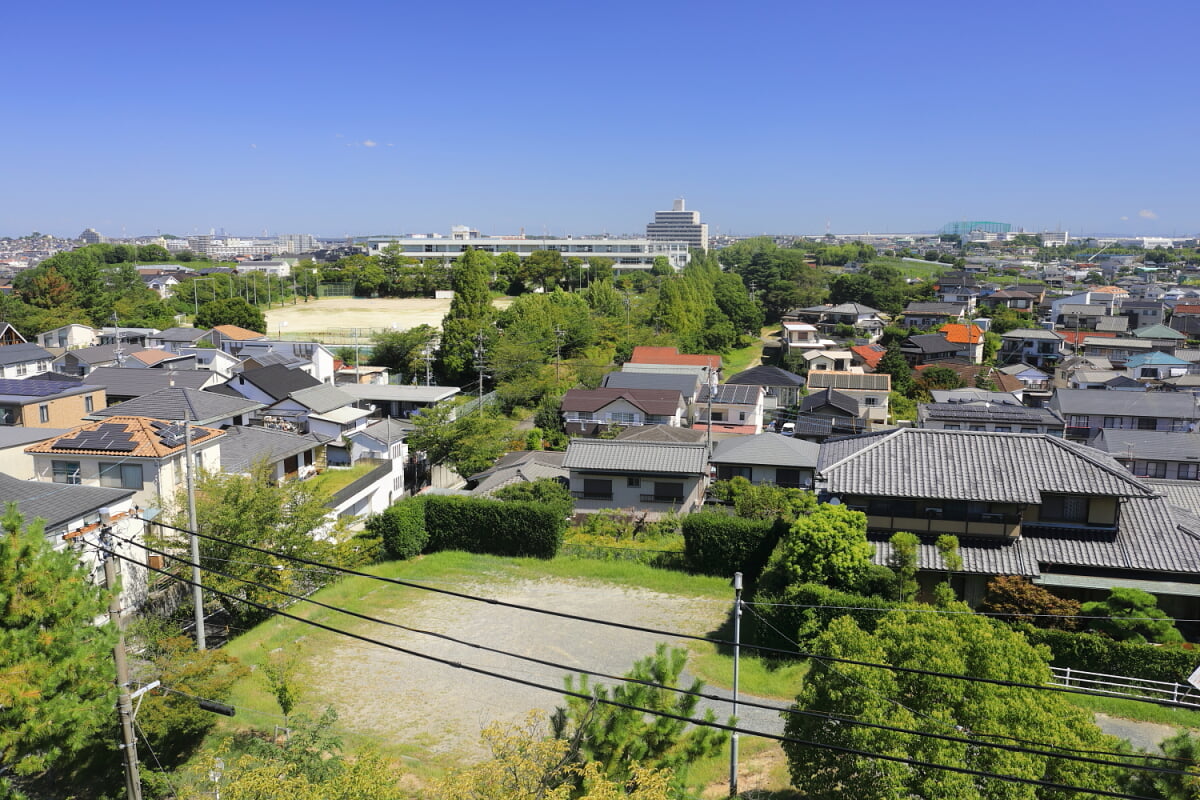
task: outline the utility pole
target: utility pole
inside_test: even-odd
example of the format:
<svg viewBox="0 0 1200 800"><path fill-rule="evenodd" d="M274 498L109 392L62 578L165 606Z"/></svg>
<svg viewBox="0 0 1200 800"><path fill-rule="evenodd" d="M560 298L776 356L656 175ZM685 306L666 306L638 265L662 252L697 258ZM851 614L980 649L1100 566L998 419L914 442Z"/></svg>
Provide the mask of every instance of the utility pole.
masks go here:
<svg viewBox="0 0 1200 800"><path fill-rule="evenodd" d="M736 719L738 707L739 687L740 633L740 623L742 612L741 596L742 592L742 572L735 572L733 578L733 587L735 592L734 613L733 679L732 700L732 716ZM734 730L731 734L730 765L730 778L729 797L736 797L738 793L738 733Z"/></svg>
<svg viewBox="0 0 1200 800"><path fill-rule="evenodd" d="M475 357L475 363L478 373L478 406L477 411L482 412L482 401L484 381L484 350L483 345L484 339L484 335L481 329L476 336L477 345L474 353Z"/></svg>
<svg viewBox="0 0 1200 800"><path fill-rule="evenodd" d="M707 418L707 431L706 436L707 452L711 457L712 451L712 413L713 399L717 386L717 372L710 367L708 387Z"/></svg>
<svg viewBox="0 0 1200 800"><path fill-rule="evenodd" d="M184 420L186 472L186 480L188 500L190 552L192 567L193 599L197 650L206 650L206 637L201 580L199 541L197 534L197 524L194 475L195 465L192 450L192 441L191 420Z"/></svg>
<svg viewBox="0 0 1200 800"><path fill-rule="evenodd" d="M556 375L556 385L560 379L561 353L561 338L565 335L565 331L558 328L554 328L556 360L555 359Z"/></svg>
<svg viewBox="0 0 1200 800"><path fill-rule="evenodd" d="M427 343L423 351L423 355L425 363L425 384L427 387L431 385L431 366L433 358L433 350L432 343Z"/></svg>
<svg viewBox="0 0 1200 800"><path fill-rule="evenodd" d="M117 632L117 640L113 650L117 684L119 691L117 707L121 726L122 740L120 747L123 755L127 796L127 800L141 800L142 796L136 742L134 731L132 698L129 690L130 678L124 640L120 596L117 585L115 565L115 555L112 551L111 528L104 526L101 533L102 552L106 588L110 591L109 618Z"/></svg>

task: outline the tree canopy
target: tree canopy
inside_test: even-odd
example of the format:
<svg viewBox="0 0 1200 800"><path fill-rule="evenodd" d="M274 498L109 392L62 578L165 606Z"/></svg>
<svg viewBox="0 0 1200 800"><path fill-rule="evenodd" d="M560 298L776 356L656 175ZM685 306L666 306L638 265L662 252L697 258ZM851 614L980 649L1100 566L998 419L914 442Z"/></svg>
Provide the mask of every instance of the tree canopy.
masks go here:
<svg viewBox="0 0 1200 800"><path fill-rule="evenodd" d="M799 517L780 541L768 562L762 583L775 588L801 583L819 583L835 588L852 591L865 579L870 569L873 547L866 539L866 516L843 505L819 504L811 513Z"/></svg>
<svg viewBox="0 0 1200 800"><path fill-rule="evenodd" d="M210 328L220 325L232 325L261 333L266 333L266 321L263 312L240 297L232 297L209 302L200 307L194 321L197 328Z"/></svg>

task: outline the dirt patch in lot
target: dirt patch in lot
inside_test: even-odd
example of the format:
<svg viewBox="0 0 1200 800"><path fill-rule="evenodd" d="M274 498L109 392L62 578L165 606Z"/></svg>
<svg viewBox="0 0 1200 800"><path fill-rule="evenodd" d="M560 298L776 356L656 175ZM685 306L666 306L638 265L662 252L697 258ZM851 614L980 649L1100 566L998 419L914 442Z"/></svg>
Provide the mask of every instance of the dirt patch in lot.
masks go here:
<svg viewBox="0 0 1200 800"><path fill-rule="evenodd" d="M568 671L535 664L422 635L376 625L358 630L365 634L411 650L556 688L545 691L392 651L339 640L311 662L310 685L321 688L321 701L337 708L342 728L391 743L419 746L437 760L470 761L486 756L478 738L482 728L494 721L519 722L533 709L548 713L563 702L559 690ZM667 637L568 620L430 593L422 601L405 603L387 618L412 627L443 633L463 640L580 668L620 675ZM728 603L676 597L646 590L563 580L538 580L455 589L514 603L691 634L702 634L717 627L728 608Z"/></svg>
<svg viewBox="0 0 1200 800"><path fill-rule="evenodd" d="M402 330L426 324L438 327L450 307L451 300L424 298L368 298L338 297L315 300L271 309L266 312L268 332L275 336L281 331L289 339L301 334L318 334L331 331L343 333L355 328L379 330L395 327ZM501 298L494 302L498 308L508 307L511 298Z"/></svg>

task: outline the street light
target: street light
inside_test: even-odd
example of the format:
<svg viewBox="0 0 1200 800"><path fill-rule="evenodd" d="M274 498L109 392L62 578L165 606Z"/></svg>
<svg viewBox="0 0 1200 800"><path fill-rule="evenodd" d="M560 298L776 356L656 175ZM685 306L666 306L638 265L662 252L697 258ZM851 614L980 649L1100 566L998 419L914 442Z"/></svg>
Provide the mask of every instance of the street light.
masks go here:
<svg viewBox="0 0 1200 800"><path fill-rule="evenodd" d="M198 277L193 279L194 301L194 310L195 316L198 316L198 283L204 281L212 281L216 279L212 276L206 277ZM215 298L215 292L214 294L214 300Z"/></svg>
<svg viewBox="0 0 1200 800"><path fill-rule="evenodd" d="M288 326L288 321L284 320L281 320L278 325L278 338L282 341L282 329Z"/></svg>

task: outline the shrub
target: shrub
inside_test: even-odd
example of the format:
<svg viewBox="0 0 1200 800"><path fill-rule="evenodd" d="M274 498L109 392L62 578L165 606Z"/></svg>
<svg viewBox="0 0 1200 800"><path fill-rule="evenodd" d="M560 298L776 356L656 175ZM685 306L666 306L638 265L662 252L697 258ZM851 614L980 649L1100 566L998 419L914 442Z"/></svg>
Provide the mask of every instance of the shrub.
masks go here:
<svg viewBox="0 0 1200 800"><path fill-rule="evenodd" d="M532 502L504 501L472 497L450 496L431 496L424 499L425 525L429 538L424 552L452 549L506 556L555 557L561 544L567 520L555 505L545 506Z"/></svg>
<svg viewBox="0 0 1200 800"><path fill-rule="evenodd" d="M693 513L684 518L682 527L685 544L686 563L689 569L700 573L727 577L740 570L748 580L757 580L786 525L770 520L749 519L711 512Z"/></svg>
<svg viewBox="0 0 1200 800"><path fill-rule="evenodd" d="M1115 640L1095 634L1036 628L1027 624L1020 624L1020 628L1031 643L1048 645L1052 654L1051 664L1055 666L1157 681L1182 682L1195 668L1195 651L1179 646L1160 646Z"/></svg>
<svg viewBox="0 0 1200 800"><path fill-rule="evenodd" d="M867 524L866 515L842 505L820 504L813 512L796 520L781 537L764 570L763 581L768 591L779 591L792 584L817 583L832 586L845 591L858 591L871 568L874 549L866 537Z"/></svg>
<svg viewBox="0 0 1200 800"><path fill-rule="evenodd" d="M1182 635L1176 628L1173 620L1157 607L1157 600L1154 595L1141 590L1127 587L1114 587L1107 599L1083 604L1080 609L1084 616L1103 617L1099 619L1089 620L1089 627L1114 639L1135 642L1175 643L1184 641Z"/></svg>
<svg viewBox="0 0 1200 800"><path fill-rule="evenodd" d="M798 644L801 649L806 649L813 639L823 631L833 619L849 615L864 632L871 633L886 611L903 605L884 598L840 591L817 584L807 583L793 585L776 595L756 596L754 612L744 619L746 640L765 646L791 649ZM895 578L889 570L887 576L879 581L894 592ZM804 609L796 606L812 606Z"/></svg>
<svg viewBox="0 0 1200 800"><path fill-rule="evenodd" d="M422 497L403 500L393 505L381 513L368 519L365 526L367 531L381 538L385 552L392 559L409 559L421 553L428 543L429 535L426 528L424 507L426 499Z"/></svg>
<svg viewBox="0 0 1200 800"><path fill-rule="evenodd" d="M1080 605L1077 601L1062 598L1020 576L998 576L987 583L987 595L978 610L984 613L1012 615L1001 618L1009 622L1026 622L1038 627L1068 630L1076 628L1077 622L1073 617L1079 613Z"/></svg>

